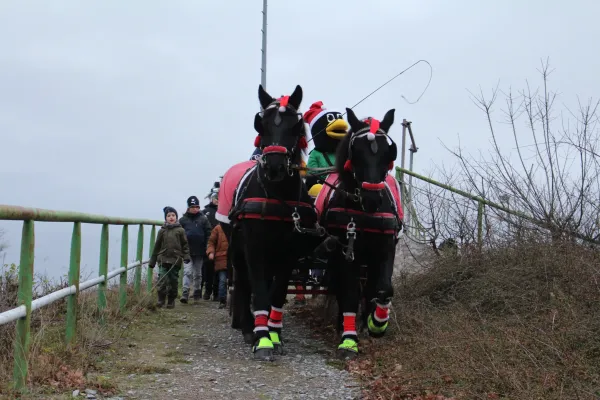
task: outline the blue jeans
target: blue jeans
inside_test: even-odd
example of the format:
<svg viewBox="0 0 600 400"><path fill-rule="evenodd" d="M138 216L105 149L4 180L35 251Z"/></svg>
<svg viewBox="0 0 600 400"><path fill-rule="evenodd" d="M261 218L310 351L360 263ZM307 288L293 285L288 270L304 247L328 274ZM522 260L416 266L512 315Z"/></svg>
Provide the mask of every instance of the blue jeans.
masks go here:
<svg viewBox="0 0 600 400"><path fill-rule="evenodd" d="M184 264L183 279L183 283L182 298L188 299L191 287L193 282L193 297L196 298L202 297L202 291L201 284L202 274L203 256L192 256L191 259L192 263Z"/></svg>
<svg viewBox="0 0 600 400"><path fill-rule="evenodd" d="M223 302L226 301L227 295L227 271L225 270L220 270L222 271L217 271L218 277L218 295L219 301Z"/></svg>

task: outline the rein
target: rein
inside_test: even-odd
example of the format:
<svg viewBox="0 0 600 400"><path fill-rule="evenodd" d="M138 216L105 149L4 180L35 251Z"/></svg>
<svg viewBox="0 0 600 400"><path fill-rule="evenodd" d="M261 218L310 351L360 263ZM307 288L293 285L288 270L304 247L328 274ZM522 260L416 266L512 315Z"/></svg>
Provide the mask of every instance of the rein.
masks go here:
<svg viewBox="0 0 600 400"><path fill-rule="evenodd" d="M265 197L279 201L284 207L291 211L291 214L294 225L294 230L302 234L307 234L318 237L325 237L324 241L314 250L317 251L323 248L328 252L332 252L335 248L332 244L341 246L343 253L349 261L354 261L354 256L353 245L356 238L356 224L352 222L348 224L347 235L348 245L343 244L338 237L330 234L316 221L314 229L301 227L301 219L298 210L298 206L300 206L303 180L299 178L299 182L297 206L293 207L280 197L268 192L263 182L260 178L260 174L257 174L257 180L261 187L265 193ZM315 210L314 204L312 207Z"/></svg>
<svg viewBox="0 0 600 400"><path fill-rule="evenodd" d="M334 167L311 168L299 166L294 164L290 167L299 171L306 171L306 175L319 175L333 173L337 172ZM360 202L360 198L359 189L356 190L355 193L351 193L343 189L341 189L323 180L322 184L343 195L349 198L355 202Z"/></svg>
<svg viewBox="0 0 600 400"><path fill-rule="evenodd" d="M303 183L301 178L299 179L298 196L297 204L294 208L285 201L285 200L278 196L273 194L269 195L268 191L260 177L258 173L257 179L262 189L264 190L266 198L272 198L280 202L284 207L288 208L291 212L291 216L294 223L294 229L300 233L307 234L320 237L327 235L326 230L322 227L316 221L314 229L307 228L303 228L300 224L301 220L298 208L301 202L302 186ZM315 209L313 204L313 210Z"/></svg>
<svg viewBox="0 0 600 400"><path fill-rule="evenodd" d="M319 247L325 247L329 253L334 250L330 245L330 237L342 246L342 252L348 262L354 261L354 246L356 238L357 225L353 217L350 217L350 221L346 226L346 233L347 245L344 245L339 238L328 233L326 234L327 238ZM354 194L326 181L322 181L322 184L328 187L335 192L343 196L356 203L362 204L362 199L360 195L360 187L364 186L356 178L352 173L352 178L357 185ZM381 190L386 192L385 196L390 202L393 215L400 225L400 231L403 223L400 219L399 212L394 205L396 200L390 190L385 190L386 184L382 182L382 186ZM323 172L329 173L338 172L333 168L311 168L294 165L294 169L307 171L307 175L311 174L323 174ZM381 196L385 195L380 192Z"/></svg>

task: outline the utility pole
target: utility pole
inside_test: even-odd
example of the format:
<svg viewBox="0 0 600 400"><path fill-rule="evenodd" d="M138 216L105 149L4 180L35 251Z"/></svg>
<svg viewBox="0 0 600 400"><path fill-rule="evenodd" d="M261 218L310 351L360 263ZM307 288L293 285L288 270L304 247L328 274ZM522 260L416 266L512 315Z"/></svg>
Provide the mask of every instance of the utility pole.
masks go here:
<svg viewBox="0 0 600 400"><path fill-rule="evenodd" d="M411 126L410 120L407 124L407 129L410 136L411 141L411 145L409 149L410 153L409 162L409 170L413 173L413 162L414 154L419 150L416 146ZM411 174L408 178L408 206L409 204L408 222L409 226L414 225L411 216L411 211L414 211L413 199L412 194L412 180L413 176ZM413 226L413 236L419 235L415 226Z"/></svg>
<svg viewBox="0 0 600 400"><path fill-rule="evenodd" d="M411 145L409 149L410 154L409 163L410 165L408 170L413 171L413 162L414 154L419 150L416 146L411 124L413 123L403 118L402 125L403 129L402 136L401 168L405 169L406 147L407 132L410 135ZM405 177L404 173L401 173L402 194L406 194L406 199L402 195L401 200L403 205L407 211L405 217L406 222L409 227L411 224L411 212L414 208L412 202L412 175L409 175L408 179L408 183L405 183Z"/></svg>
<svg viewBox="0 0 600 400"><path fill-rule="evenodd" d="M262 48L261 77L261 84L266 91L266 72L267 50L267 0L263 0L263 6L262 37Z"/></svg>

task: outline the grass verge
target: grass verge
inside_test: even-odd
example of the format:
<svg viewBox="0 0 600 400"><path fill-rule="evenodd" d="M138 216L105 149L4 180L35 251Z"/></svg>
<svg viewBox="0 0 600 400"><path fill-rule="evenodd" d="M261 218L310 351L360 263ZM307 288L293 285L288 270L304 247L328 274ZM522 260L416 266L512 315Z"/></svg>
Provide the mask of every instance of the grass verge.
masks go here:
<svg viewBox="0 0 600 400"><path fill-rule="evenodd" d="M465 258L454 256L439 257L425 270L397 278L388 334L379 340L361 339L361 357L345 366L364 383L366 399L598 399L600 395L600 255L597 250L571 243L550 244L530 242L491 250ZM318 306L313 306L311 319L303 318L331 338L334 324L324 318Z"/></svg>
<svg viewBox="0 0 600 400"><path fill-rule="evenodd" d="M65 346L65 336L66 300L56 302L33 312L31 324L31 341L29 361L28 393L20 398L49 398L55 395L75 390L93 389L106 396L114 395L118 390L113 381L100 374L102 361L110 352L114 352L128 334L129 324L142 313L149 313L154 309L152 296L138 295L129 287L127 295L127 312L122 316L118 311L118 286L107 289L107 307L101 314L97 308L97 293L94 289L79 294L77 336L72 346ZM12 391L13 373L13 349L15 333L15 323L0 326L0 398L14 398L18 395ZM0 282L0 312L15 307L17 287L15 269L4 270ZM63 287L63 284L51 285L46 282L37 293L44 294ZM150 373L161 373L153 368ZM137 374L145 372L136 369Z"/></svg>

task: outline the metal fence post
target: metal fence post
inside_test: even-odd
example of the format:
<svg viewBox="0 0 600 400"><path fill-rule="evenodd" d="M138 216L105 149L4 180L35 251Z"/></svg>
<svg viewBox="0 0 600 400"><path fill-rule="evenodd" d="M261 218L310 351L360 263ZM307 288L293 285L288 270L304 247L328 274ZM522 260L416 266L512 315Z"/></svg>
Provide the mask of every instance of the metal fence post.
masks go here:
<svg viewBox="0 0 600 400"><path fill-rule="evenodd" d="M181 295L183 294L183 285L185 268L183 264L184 263L179 264L181 265L179 272L179 281L178 285ZM191 281L190 284L192 283Z"/></svg>
<svg viewBox="0 0 600 400"><path fill-rule="evenodd" d="M35 238L34 229L34 222L26 219L23 223L19 271L18 304L26 307L26 316L18 320L16 324L16 335L14 345L14 387L19 391L23 390L27 385L30 336L31 308L33 285L34 257Z"/></svg>
<svg viewBox="0 0 600 400"><path fill-rule="evenodd" d="M156 237L156 226L152 225L150 234L149 251L149 258L151 257L154 249ZM147 268L147 292L149 293L152 291L154 270L151 268Z"/></svg>
<svg viewBox="0 0 600 400"><path fill-rule="evenodd" d="M80 273L81 253L81 222L74 222L71 242L70 257L70 262L68 280L69 286L76 285L76 293L69 296L67 300L66 334L66 341L67 345L71 345L76 336L77 324L77 313L79 290Z"/></svg>
<svg viewBox="0 0 600 400"><path fill-rule="evenodd" d="M137 247L136 257L136 261L139 261L140 265L136 267L135 272L134 290L137 296L141 291L142 267L141 263L143 260L143 249L144 231L144 227L141 223L138 228Z"/></svg>
<svg viewBox="0 0 600 400"><path fill-rule="evenodd" d="M109 237L109 228L108 224L103 224L101 232L100 251L99 266L99 276L104 276L105 280L99 284L98 291L98 308L100 316L100 322L103 323L105 322L104 315L104 311L107 305L106 296L107 281L108 265Z"/></svg>
<svg viewBox="0 0 600 400"><path fill-rule="evenodd" d="M401 167L399 179L400 184L404 187L404 174L403 170L405 166L406 139L407 127L407 120L403 118L402 127L402 140ZM405 199L404 194L401 193L401 200L404 205L406 203Z"/></svg>
<svg viewBox="0 0 600 400"><path fill-rule="evenodd" d="M127 269L120 274L119 302L119 309L121 314L124 314L126 312L127 292ZM123 225L122 231L121 246L121 258L120 267L126 267L128 263L128 225Z"/></svg>

